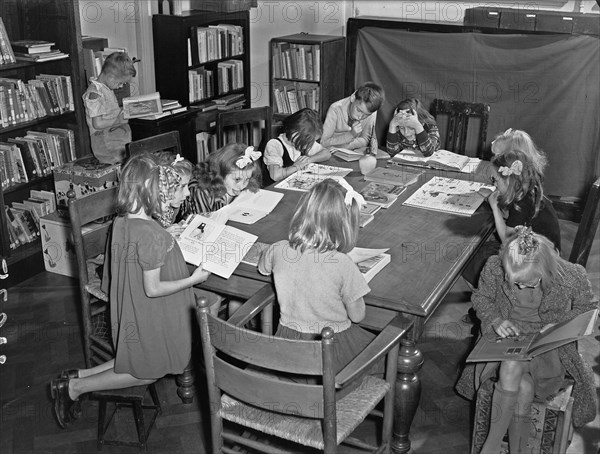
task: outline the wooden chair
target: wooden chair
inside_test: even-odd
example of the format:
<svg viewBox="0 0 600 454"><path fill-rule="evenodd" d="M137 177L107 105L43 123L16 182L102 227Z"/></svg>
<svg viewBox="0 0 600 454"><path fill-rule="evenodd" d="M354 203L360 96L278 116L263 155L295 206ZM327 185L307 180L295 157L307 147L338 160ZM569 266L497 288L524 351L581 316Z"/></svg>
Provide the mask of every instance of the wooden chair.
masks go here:
<svg viewBox="0 0 600 454"><path fill-rule="evenodd" d="M217 119L217 142L219 148L229 143L239 142L253 147L257 150L263 151L267 143L272 137L272 109L268 105L267 107L253 108L229 111L219 113Z"/></svg>
<svg viewBox="0 0 600 454"><path fill-rule="evenodd" d="M392 422L399 344L412 324L401 315L396 316L361 354L336 375L332 369L332 346L336 339L331 328L324 328L321 341L299 341L279 338L240 328L264 307L270 307L272 299L266 298L264 302L248 300L229 321L224 321L209 314L206 300L197 302L197 317L200 325L207 379L210 406L212 453L232 453L237 451L224 445L224 441L245 446L258 451L275 453L285 452L276 444L276 439L270 439L268 445L263 441L224 430L223 419L252 430L321 450L327 453L334 453L341 442L355 447L373 451L378 448L349 436L370 413L383 417L381 444L377 452L389 452L392 433ZM281 373L315 376L321 384L306 384L278 378ZM383 358L387 358L385 380L368 375L370 367ZM384 399L383 411L376 411L375 406Z"/></svg>
<svg viewBox="0 0 600 454"><path fill-rule="evenodd" d="M600 221L600 177L593 184L588 194L581 220L575 237L569 258L570 262L586 266L591 249Z"/></svg>
<svg viewBox="0 0 600 454"><path fill-rule="evenodd" d="M431 113L436 119L440 132L441 148L463 155L484 158L484 154L490 108L490 104L478 103L470 103L458 101L451 101L440 99L434 99L431 109Z"/></svg>
<svg viewBox="0 0 600 454"><path fill-rule="evenodd" d="M111 340L108 296L101 289L101 276L96 275L99 266L103 265L105 249L111 226L111 220L99 224L92 222L104 218L109 218L116 213L116 202L118 187L108 189L92 194L84 198L76 199L73 191L68 192L68 206L72 232L74 249L77 261L81 304L81 314L85 362L87 368L104 363L115 356Z"/></svg>
<svg viewBox="0 0 600 454"><path fill-rule="evenodd" d="M172 131L134 141L127 144L127 148L128 156L133 156L140 153L145 152L155 153L161 151L169 151L176 154L181 154L182 152L180 137L178 131Z"/></svg>

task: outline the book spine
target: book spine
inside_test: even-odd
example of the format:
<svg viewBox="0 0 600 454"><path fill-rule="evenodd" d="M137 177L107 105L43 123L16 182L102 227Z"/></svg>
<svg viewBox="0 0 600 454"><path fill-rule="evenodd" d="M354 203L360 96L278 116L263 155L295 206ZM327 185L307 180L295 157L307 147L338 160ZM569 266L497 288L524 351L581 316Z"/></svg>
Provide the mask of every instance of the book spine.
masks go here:
<svg viewBox="0 0 600 454"><path fill-rule="evenodd" d="M27 183L29 180L23 157L22 156L21 151L17 144L12 144L11 151L12 155L17 167L19 174L20 182Z"/></svg>
<svg viewBox="0 0 600 454"><path fill-rule="evenodd" d="M12 48L9 41L7 32L4 24L0 16L0 54L3 56L0 59L0 63L3 64L15 63L16 61Z"/></svg>

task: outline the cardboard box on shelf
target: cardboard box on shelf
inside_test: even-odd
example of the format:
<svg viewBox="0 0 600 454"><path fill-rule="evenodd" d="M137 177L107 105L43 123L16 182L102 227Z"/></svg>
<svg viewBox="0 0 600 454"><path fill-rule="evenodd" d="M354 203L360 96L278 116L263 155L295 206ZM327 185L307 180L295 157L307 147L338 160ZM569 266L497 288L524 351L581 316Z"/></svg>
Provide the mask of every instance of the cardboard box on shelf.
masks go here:
<svg viewBox="0 0 600 454"><path fill-rule="evenodd" d="M74 190L77 198L85 197L93 193L113 187L117 186L121 168L121 164L104 164L100 163L92 156L86 156L64 165L59 168L54 170L54 183L57 200L59 205L66 206L67 202L67 193L70 189Z"/></svg>

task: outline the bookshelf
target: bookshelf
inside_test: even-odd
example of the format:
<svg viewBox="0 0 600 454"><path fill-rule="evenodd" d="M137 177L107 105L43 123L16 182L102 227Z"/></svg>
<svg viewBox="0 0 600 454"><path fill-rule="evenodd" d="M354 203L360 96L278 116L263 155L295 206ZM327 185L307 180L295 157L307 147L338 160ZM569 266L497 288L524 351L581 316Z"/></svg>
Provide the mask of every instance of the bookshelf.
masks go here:
<svg viewBox="0 0 600 454"><path fill-rule="evenodd" d="M270 43L270 101L274 114L274 120L281 120L286 116L302 108L307 107L317 110L324 119L330 104L344 97L344 87L339 76L345 72L345 38L341 36L323 35L312 35L305 33L291 35L273 38Z"/></svg>
<svg viewBox="0 0 600 454"><path fill-rule="evenodd" d="M188 106L196 113L195 132L204 131L214 131L217 111L250 107L250 56L249 11L223 12L193 10L185 11L180 15L165 15L159 14L153 16L153 34L156 88L163 99L176 99L184 106ZM218 30L217 25L225 26Z"/></svg>
<svg viewBox="0 0 600 454"><path fill-rule="evenodd" d="M74 149L76 156L83 156L89 149L89 138L85 123L85 115L81 95L85 87L84 67L79 51L81 45L80 14L78 0L4 0L0 5L0 13L9 39L13 41L26 39L50 41L56 43L54 47L69 55L68 58L43 62L21 61L0 65L0 78L16 79L26 82L35 79L42 74L69 76L72 94L70 106L58 112L9 124L0 127L0 143L6 142L11 138L23 137L30 131L46 132L47 128L70 129L74 134ZM27 199L30 195L30 190L55 190L51 171L49 174L33 177L26 183L13 183L0 188L0 256L5 258L11 271L9 278L1 282L5 286L9 287L44 270L43 253L40 238L11 248L5 207Z"/></svg>

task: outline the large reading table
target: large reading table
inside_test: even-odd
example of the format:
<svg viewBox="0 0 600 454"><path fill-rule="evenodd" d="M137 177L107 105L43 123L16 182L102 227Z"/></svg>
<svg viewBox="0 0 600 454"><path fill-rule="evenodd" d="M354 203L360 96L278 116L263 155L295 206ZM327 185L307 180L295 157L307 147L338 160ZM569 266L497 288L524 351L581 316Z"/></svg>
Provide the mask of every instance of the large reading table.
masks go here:
<svg viewBox="0 0 600 454"><path fill-rule="evenodd" d="M493 216L486 202L470 217L404 206L403 202L421 185L436 175L490 183L490 163L483 160L474 174L469 174L428 169L398 198L390 208L378 210L373 221L360 230L357 246L368 248L388 248L393 260L368 283L372 291L365 297L367 316L361 325L372 330L382 329L399 311L413 321L413 328L401 345L396 395L393 448L395 452L406 453L410 450L409 430L420 400L421 386L417 373L424 362L417 345L426 323L458 278L470 258L486 240L493 230ZM269 244L287 238L289 225L295 206L303 193L269 187L269 190L284 192L284 196L276 208L266 217L252 225L230 224L258 236L258 241ZM201 287L241 298L248 298L267 282L271 282L271 277L259 275L255 267L241 263L229 280L212 275ZM367 184L358 170L357 162L346 162L334 156L327 164L342 167L351 167L354 171L344 178L358 191ZM394 166L395 169L416 169L412 167ZM378 166L386 166L386 161L380 160Z"/></svg>

